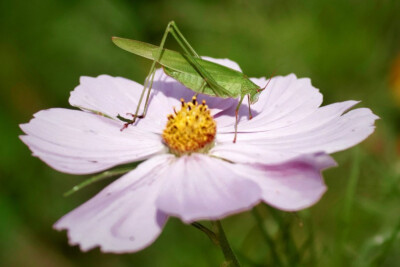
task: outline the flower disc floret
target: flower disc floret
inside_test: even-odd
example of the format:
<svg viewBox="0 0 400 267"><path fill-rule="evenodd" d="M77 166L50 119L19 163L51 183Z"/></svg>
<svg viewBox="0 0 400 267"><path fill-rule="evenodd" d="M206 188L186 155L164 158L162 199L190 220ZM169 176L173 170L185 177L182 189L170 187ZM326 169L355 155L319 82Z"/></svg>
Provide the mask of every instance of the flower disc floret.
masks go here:
<svg viewBox="0 0 400 267"><path fill-rule="evenodd" d="M177 112L174 108L174 114L168 115L168 121L162 135L164 141L170 149L173 154L179 155L190 154L194 152L207 152L212 146L216 133L216 123L211 115L204 99L202 104L198 104L196 97L193 97L191 102L184 102L184 99L181 99L181 110Z"/></svg>

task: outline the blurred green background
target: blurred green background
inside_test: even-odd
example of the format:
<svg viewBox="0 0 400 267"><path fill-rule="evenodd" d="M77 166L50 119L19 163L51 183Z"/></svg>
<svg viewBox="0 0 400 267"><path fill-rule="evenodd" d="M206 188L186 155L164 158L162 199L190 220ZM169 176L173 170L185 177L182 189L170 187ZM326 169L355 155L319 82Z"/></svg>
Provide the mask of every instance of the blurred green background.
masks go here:
<svg viewBox="0 0 400 267"><path fill-rule="evenodd" d="M0 127L0 266L218 266L223 260L222 254L201 232L174 219L169 221L163 233L153 245L143 251L130 255L101 254L98 249L85 253L67 244L66 234L54 231L51 226L58 218L91 197L110 181L94 185L64 199L62 194L85 178L56 172L35 157L18 138L22 133L17 124L28 122L36 111L53 107L68 107L69 92L77 85L81 75L96 76L102 74L127 77L139 82L143 82L151 62L127 53L111 44L111 36L120 36L158 44L169 20L175 20L187 38L199 53L217 58L229 58L239 63L245 73L252 77L269 76L275 71L277 75L295 74L300 77L310 77L313 83L324 95L324 104L351 99L362 100L361 106L370 107L380 118L375 133L358 147L334 155L340 166L323 173L329 189L320 202L313 207L297 214L285 213L260 206L256 209L263 217L264 225L276 242L276 248L281 257L289 259L288 265L317 266L399 266L400 258L400 157L400 0L338 0L334 1L256 0L213 1L209 0L128 1L124 0L60 0L20 1L2 0L0 4L0 85ZM223 221L229 239L244 266L273 266L270 253L251 212L230 217ZM179 49L171 39L167 43L168 48Z"/></svg>

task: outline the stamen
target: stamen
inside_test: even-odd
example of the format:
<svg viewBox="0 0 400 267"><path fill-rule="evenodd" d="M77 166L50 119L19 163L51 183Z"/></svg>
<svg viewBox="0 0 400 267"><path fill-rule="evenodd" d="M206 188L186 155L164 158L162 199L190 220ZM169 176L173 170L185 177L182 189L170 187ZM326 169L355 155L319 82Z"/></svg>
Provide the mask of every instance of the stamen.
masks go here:
<svg viewBox="0 0 400 267"><path fill-rule="evenodd" d="M170 149L172 153L178 156L195 152L198 153L205 153L212 147L216 132L216 123L213 119L204 99L201 105L198 105L196 96L194 96L191 102L185 103L181 98L181 109L179 112L174 109L175 116L171 115L167 116L168 120L162 136L165 143Z"/></svg>

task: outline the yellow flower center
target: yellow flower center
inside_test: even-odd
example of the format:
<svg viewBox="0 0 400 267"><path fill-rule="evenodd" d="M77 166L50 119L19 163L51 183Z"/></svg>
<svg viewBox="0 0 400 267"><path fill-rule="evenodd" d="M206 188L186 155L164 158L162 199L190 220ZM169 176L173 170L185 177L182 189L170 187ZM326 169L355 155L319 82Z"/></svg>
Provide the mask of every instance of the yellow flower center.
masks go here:
<svg viewBox="0 0 400 267"><path fill-rule="evenodd" d="M164 141L169 147L171 152L178 156L195 152L205 153L212 147L216 132L216 123L213 119L204 99L201 105L197 103L196 97L193 97L192 101L185 103L183 98L181 101L181 110L177 112L174 107L174 114L168 115L168 121L162 135Z"/></svg>

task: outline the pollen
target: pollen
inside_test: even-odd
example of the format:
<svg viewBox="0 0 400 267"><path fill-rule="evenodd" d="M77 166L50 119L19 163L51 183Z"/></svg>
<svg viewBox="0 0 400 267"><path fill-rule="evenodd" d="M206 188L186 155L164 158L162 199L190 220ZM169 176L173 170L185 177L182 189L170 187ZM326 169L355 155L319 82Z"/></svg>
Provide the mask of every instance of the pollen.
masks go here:
<svg viewBox="0 0 400 267"><path fill-rule="evenodd" d="M211 115L204 99L200 105L197 101L196 97L193 97L191 102L186 102L181 98L181 108L178 112L174 107L174 114L168 115L168 120L162 135L163 140L173 154L180 156L181 155L190 154L194 152L205 153L212 147L216 132L216 123Z"/></svg>

